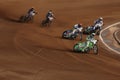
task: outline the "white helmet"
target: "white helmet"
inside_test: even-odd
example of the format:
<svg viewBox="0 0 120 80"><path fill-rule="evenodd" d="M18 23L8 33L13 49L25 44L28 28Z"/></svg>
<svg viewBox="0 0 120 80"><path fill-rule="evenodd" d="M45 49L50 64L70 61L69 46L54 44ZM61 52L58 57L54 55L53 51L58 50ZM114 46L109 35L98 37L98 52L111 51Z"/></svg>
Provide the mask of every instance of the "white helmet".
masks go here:
<svg viewBox="0 0 120 80"><path fill-rule="evenodd" d="M95 33L92 33L93 36L95 36Z"/></svg>
<svg viewBox="0 0 120 80"><path fill-rule="evenodd" d="M103 20L103 18L101 17L98 19Z"/></svg>

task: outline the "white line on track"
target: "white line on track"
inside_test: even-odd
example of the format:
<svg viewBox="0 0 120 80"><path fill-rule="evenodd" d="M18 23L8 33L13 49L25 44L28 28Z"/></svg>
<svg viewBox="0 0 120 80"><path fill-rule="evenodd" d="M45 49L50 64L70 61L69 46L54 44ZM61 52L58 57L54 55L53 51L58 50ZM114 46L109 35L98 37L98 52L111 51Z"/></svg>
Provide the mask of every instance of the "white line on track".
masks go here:
<svg viewBox="0 0 120 80"><path fill-rule="evenodd" d="M113 49L106 44L103 39L101 35L103 32L104 31L109 28L114 26L120 24L120 22L116 22L118 23L113 23L115 24L110 25L102 30L101 31L101 32L99 36L103 44L109 49L118 54L120 54L120 52L116 50Z"/></svg>
<svg viewBox="0 0 120 80"><path fill-rule="evenodd" d="M118 44L120 44L120 41L118 37L117 38L117 34L120 30L120 29L118 30L114 33L114 34L116 41L117 39Z"/></svg>

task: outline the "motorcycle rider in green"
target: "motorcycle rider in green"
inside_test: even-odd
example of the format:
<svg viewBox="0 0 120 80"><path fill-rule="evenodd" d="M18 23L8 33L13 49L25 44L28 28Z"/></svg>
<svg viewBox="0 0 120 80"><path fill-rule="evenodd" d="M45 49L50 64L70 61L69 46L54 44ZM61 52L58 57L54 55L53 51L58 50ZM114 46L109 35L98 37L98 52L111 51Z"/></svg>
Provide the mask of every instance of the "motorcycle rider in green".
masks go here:
<svg viewBox="0 0 120 80"><path fill-rule="evenodd" d="M96 39L94 39L95 33L91 33L93 34L88 35L86 39L86 43L85 41L86 44L82 51L84 52L85 49L89 47L90 42L94 42L92 41Z"/></svg>

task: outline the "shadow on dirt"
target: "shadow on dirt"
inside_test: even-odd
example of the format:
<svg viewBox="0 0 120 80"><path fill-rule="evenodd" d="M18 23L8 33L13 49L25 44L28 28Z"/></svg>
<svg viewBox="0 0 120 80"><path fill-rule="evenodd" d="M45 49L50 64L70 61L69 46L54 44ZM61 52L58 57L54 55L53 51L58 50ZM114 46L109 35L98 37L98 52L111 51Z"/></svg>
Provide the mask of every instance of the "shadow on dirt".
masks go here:
<svg viewBox="0 0 120 80"><path fill-rule="evenodd" d="M45 50L49 51L47 50L52 51L56 51L54 52L58 51L56 52L60 51L58 52L62 53L75 54L79 54L83 55L86 54L90 54L88 53L75 52L71 49L66 48L68 49L62 49L49 47L42 47L44 46L40 47L43 51L47 51Z"/></svg>
<svg viewBox="0 0 120 80"><path fill-rule="evenodd" d="M19 20L15 18L14 14L10 15L9 12L2 10L0 10L0 19L3 20L4 20L12 22L17 22L18 24Z"/></svg>
<svg viewBox="0 0 120 80"><path fill-rule="evenodd" d="M3 17L3 19L7 21L19 23L20 21L19 20L7 17Z"/></svg>

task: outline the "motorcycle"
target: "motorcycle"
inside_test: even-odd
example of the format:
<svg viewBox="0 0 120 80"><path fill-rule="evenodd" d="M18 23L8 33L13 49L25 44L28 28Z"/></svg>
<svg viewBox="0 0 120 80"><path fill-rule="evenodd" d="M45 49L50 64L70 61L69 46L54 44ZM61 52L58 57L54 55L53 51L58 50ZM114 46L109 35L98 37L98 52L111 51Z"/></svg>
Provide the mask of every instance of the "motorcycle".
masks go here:
<svg viewBox="0 0 120 80"><path fill-rule="evenodd" d="M24 15L19 18L19 22L26 23L32 21L33 21L33 16L30 16Z"/></svg>
<svg viewBox="0 0 120 80"><path fill-rule="evenodd" d="M95 29L94 31L92 26L89 26L85 28L83 32L83 34L88 34L95 33Z"/></svg>
<svg viewBox="0 0 120 80"><path fill-rule="evenodd" d="M75 52L88 53L89 53L92 49L94 54L98 54L98 48L97 44L98 40L93 40L92 42L91 40L88 47L84 49L85 46L87 45L86 42L80 42L75 44L73 48L74 53Z"/></svg>
<svg viewBox="0 0 120 80"><path fill-rule="evenodd" d="M49 25L53 22L48 19L45 20L42 20L41 25L44 26L51 26Z"/></svg>
<svg viewBox="0 0 120 80"><path fill-rule="evenodd" d="M42 19L41 26L50 26L52 23L54 19L57 19L54 17L48 17L50 18L45 18L47 19L43 20Z"/></svg>
<svg viewBox="0 0 120 80"><path fill-rule="evenodd" d="M32 23L34 16L38 13L36 12L32 12L34 13L24 15L19 18L19 22L26 23L31 21Z"/></svg>
<svg viewBox="0 0 120 80"><path fill-rule="evenodd" d="M98 35L99 35L101 30L99 26L94 29L93 30L93 26L89 26L85 28L83 32L83 34L87 34L96 33Z"/></svg>
<svg viewBox="0 0 120 80"><path fill-rule="evenodd" d="M82 40L82 32L75 32L73 35L72 31L73 33L73 30L67 30L62 33L62 38L66 39L70 39L74 40L79 34L80 36L80 40Z"/></svg>

